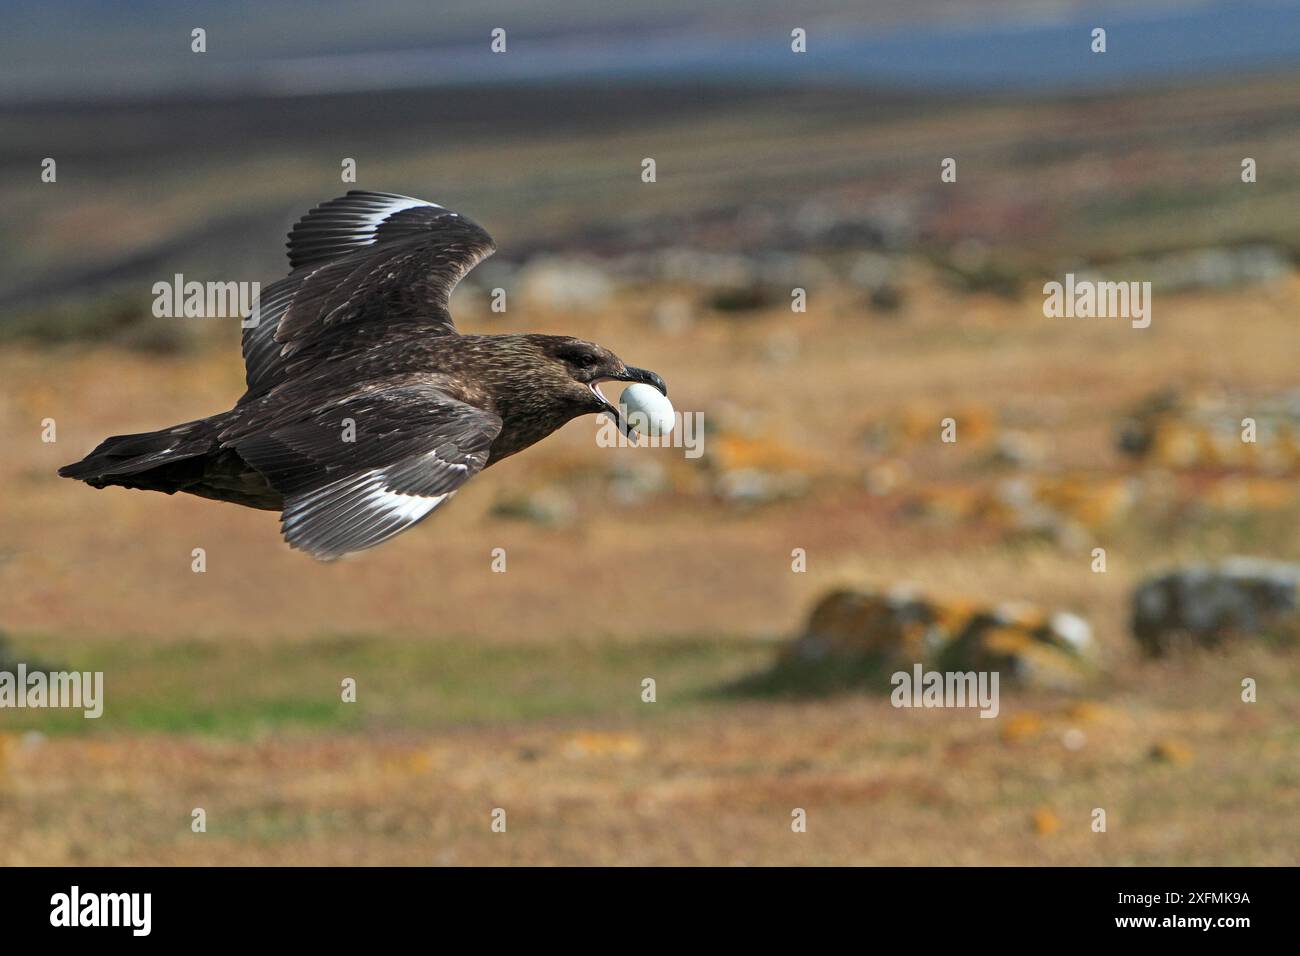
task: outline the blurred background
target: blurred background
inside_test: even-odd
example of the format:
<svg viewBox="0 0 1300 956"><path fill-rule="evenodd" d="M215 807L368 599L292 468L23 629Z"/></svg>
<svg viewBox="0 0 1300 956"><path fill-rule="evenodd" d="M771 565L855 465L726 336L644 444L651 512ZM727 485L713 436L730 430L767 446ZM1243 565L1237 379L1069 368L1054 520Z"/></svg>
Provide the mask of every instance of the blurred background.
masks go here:
<svg viewBox="0 0 1300 956"><path fill-rule="evenodd" d="M1300 183L1300 5L1272 2L632 2L43 2L10 0L0 48L0 666L104 671L105 715L0 710L0 864L1294 864L1300 844L1300 663L1297 652L1300 387L1296 381ZM379 549L327 566L283 546L275 515L181 496L92 489L54 476L107 435L154 429L227 409L243 390L238 320L154 317L154 282L273 281L285 274L284 233L305 210L352 187L406 193L450 206L487 227L501 250L458 289L452 307L462 330L563 332L593 339L667 378L678 410L704 414L704 448L598 448L591 417L476 478L447 510ZM1003 674L1000 715L891 707L889 673L914 663ZM1153 283L1152 320L1044 318L1043 284L1068 274ZM507 811L507 835L490 832L493 808Z"/></svg>

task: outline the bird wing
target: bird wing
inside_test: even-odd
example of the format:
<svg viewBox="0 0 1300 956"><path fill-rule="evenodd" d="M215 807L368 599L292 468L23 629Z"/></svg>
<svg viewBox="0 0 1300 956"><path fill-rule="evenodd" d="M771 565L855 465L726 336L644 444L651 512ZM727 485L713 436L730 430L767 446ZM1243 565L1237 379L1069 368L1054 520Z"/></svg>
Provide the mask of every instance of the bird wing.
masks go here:
<svg viewBox="0 0 1300 956"><path fill-rule="evenodd" d="M451 334L456 331L447 307L452 289L472 269L496 249L491 236L473 221L435 204L397 194L355 191L319 205L297 222L287 237L291 275L267 288L260 298L258 322L244 330L242 345L249 396L264 393L286 378L290 358L297 365L377 343L393 328L432 334Z"/></svg>
<svg viewBox="0 0 1300 956"><path fill-rule="evenodd" d="M283 495L282 534L290 546L327 560L377 545L421 521L483 467L502 424L500 417L457 400L432 385L402 384L372 388L283 420L270 422L227 441Z"/></svg>

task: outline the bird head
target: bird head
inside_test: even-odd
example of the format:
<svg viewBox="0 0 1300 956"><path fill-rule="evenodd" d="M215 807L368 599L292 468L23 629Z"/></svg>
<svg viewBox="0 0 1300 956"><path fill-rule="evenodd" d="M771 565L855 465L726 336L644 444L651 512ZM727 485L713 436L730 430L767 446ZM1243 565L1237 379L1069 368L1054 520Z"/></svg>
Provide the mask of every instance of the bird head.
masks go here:
<svg viewBox="0 0 1300 956"><path fill-rule="evenodd" d="M547 336L540 346L548 364L548 375L576 415L604 412L610 415L624 435L635 440L631 427L618 408L603 395L600 388L602 382L613 381L648 384L667 396L667 386L659 375L651 371L628 365L610 350L591 342L567 336Z"/></svg>

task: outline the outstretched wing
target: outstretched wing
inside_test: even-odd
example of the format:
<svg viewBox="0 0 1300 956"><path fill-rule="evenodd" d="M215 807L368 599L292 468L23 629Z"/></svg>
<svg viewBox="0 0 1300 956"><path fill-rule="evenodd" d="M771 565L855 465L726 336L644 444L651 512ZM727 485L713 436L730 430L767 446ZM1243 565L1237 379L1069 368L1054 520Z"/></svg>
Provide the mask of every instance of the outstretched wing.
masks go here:
<svg viewBox="0 0 1300 956"><path fill-rule="evenodd" d="M438 205L398 194L352 191L314 208L292 228L287 243L292 274L269 287L261 297L257 324L245 329L242 342L249 396L263 393L284 379L288 360L305 362L380 341L389 328L417 329L427 334L447 334L456 332L447 305L454 286L496 248L491 236L476 223Z"/></svg>
<svg viewBox="0 0 1300 956"><path fill-rule="evenodd" d="M483 467L502 422L497 416L456 400L432 386L407 384L385 387L350 396L289 420L269 423L255 431L232 437L229 443L283 495L282 532L289 545L326 560L377 545L421 521Z"/></svg>

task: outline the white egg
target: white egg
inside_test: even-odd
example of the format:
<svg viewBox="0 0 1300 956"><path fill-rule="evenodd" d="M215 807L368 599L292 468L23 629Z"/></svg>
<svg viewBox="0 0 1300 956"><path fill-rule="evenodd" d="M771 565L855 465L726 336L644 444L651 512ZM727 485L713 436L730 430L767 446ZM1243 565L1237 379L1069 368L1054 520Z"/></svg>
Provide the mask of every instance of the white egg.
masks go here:
<svg viewBox="0 0 1300 956"><path fill-rule="evenodd" d="M673 430L675 419L672 403L654 387L644 383L636 383L628 386L622 393L619 402L630 425L639 433L655 437L667 435Z"/></svg>

